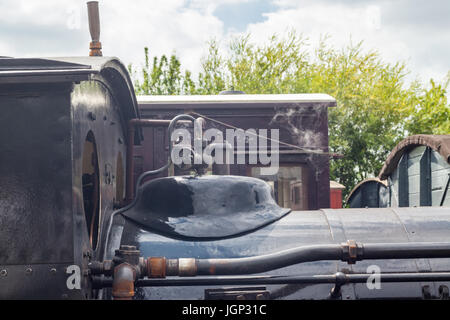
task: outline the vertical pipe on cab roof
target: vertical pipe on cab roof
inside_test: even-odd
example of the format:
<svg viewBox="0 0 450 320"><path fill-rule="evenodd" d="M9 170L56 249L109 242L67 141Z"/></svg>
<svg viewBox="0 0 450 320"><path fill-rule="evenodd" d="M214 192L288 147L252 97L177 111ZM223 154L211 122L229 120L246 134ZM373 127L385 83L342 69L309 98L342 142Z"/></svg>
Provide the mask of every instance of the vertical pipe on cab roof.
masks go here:
<svg viewBox="0 0 450 320"><path fill-rule="evenodd" d="M88 14L89 28L92 41L90 43L90 51L89 56L102 56L102 48L100 40L99 42L100 34L100 23L99 12L98 1L87 1Z"/></svg>

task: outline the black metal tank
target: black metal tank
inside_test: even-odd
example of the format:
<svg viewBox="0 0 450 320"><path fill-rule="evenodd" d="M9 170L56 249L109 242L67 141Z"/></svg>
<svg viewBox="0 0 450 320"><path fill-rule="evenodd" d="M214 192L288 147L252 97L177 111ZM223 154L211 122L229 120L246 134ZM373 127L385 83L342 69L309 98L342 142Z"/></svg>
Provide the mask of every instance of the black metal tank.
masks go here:
<svg viewBox="0 0 450 320"><path fill-rule="evenodd" d="M367 243L450 242L450 208L442 207L359 209L325 209L314 211L280 211L277 218L261 216L253 224L252 229L235 222L242 218L237 214L226 212L221 216L222 230L214 230L216 210L232 196L226 191L230 185L230 179L248 183L247 189L251 189L252 178L232 177L170 177L152 181L141 189L153 190L153 193L139 192L148 196L136 211L130 210L115 218L111 233L110 248L118 248L121 244L137 246L143 257L192 258L202 259L213 258L237 258L261 255L305 245L341 243L351 240ZM306 275L331 274L341 271L347 273L366 273L369 266L378 266L381 272L438 272L448 271L450 267L450 259L390 259L386 260L361 261L351 266L345 262L325 261L304 263L264 273L266 275ZM342 287L342 299L401 298L422 298L425 290L430 297L439 297L439 286L448 286L450 283L429 283L411 282L409 283L383 283L381 290L369 290L366 284L349 284ZM193 198L202 194L195 195L195 190L200 190L198 186L207 183L215 184L218 189L222 183L224 192L220 195L221 201L210 204L209 214L204 212L196 216L194 210L182 199L178 204L186 210L178 210L176 200L167 211L161 210L155 215L154 211L142 207L153 208L152 201L164 201L161 196L153 186L166 184L165 193L179 195L180 185L184 188L188 185ZM328 299L334 284L315 284L313 285L270 285L265 288L273 299ZM209 289L219 289L219 286L165 287L139 288L137 297L144 299L205 299ZM191 234L184 234L183 224L192 225L193 220L196 224ZM250 205L241 215L252 215L253 210ZM211 230L216 231L217 237L212 236ZM169 219L176 212L176 220ZM161 223L166 223L167 228L161 227ZM207 233L207 237L195 236ZM173 183L178 180L179 184Z"/></svg>

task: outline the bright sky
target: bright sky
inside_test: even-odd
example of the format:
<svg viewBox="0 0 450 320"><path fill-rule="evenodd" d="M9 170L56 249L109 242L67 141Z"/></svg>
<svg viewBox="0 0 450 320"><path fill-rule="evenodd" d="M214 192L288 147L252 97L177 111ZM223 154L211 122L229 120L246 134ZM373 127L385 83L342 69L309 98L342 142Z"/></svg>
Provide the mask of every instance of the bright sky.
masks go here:
<svg viewBox="0 0 450 320"><path fill-rule="evenodd" d="M336 47L345 46L351 40L355 43L364 39L365 49L377 49L387 62L405 61L411 73L409 79L417 78L427 81L431 76L439 81L444 80L450 69L450 0L362 0L358 1L344 0L132 0L100 0L101 39L104 56L117 56L126 64L131 63L138 65L143 63L143 48L148 45L151 56L176 52L184 66L194 72L199 70L200 60L206 53L207 41L214 38L220 41L224 47L235 34L251 33L253 42L262 43L275 33L284 34L286 30L293 29L309 38L312 46L316 45L321 35L329 34ZM0 0L0 56L31 57L87 55L90 38L88 29L86 1L74 0Z"/></svg>

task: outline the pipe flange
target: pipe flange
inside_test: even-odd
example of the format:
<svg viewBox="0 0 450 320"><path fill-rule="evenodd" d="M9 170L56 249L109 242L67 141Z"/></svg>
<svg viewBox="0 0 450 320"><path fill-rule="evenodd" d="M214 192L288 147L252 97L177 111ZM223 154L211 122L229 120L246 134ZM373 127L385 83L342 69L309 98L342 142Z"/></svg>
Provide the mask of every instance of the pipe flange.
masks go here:
<svg viewBox="0 0 450 320"><path fill-rule="evenodd" d="M345 243L341 243L343 252L342 262L343 260L349 264L355 264L357 260L358 261L362 259L363 253L363 247L360 245L354 240L349 240Z"/></svg>

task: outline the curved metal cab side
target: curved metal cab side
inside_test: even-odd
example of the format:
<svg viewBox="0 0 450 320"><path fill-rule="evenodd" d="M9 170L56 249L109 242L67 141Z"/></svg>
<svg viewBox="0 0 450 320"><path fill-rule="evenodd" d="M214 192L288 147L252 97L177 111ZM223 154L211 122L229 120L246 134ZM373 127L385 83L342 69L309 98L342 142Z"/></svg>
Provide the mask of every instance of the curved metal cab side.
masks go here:
<svg viewBox="0 0 450 320"><path fill-rule="evenodd" d="M231 258L246 257L271 253L303 245L339 243L354 240L364 243L415 242L443 242L450 241L450 208L425 208L345 209L324 209L316 211L293 211L279 220L249 234L234 238L211 241L182 241L143 230L130 220L118 217L113 228L123 230L120 243L135 245L140 249L142 256L165 256L169 258L185 257L204 258ZM331 261L311 262L279 269L263 274L278 275L305 275L330 274L340 271L347 273L367 273L370 266L376 266L383 272L449 271L450 267L450 259L391 259L383 260L362 261L352 265L342 262ZM342 299L371 299L382 298L386 299L406 298L411 299L422 298L425 286L432 297L439 297L439 287L443 285L448 287L450 283L412 283L382 283L380 290L371 290L364 284L347 284L342 287ZM327 299L333 286L329 284L314 285L267 285L271 299ZM154 287L138 289L138 297L144 299L204 299L206 289L211 289L216 287Z"/></svg>
<svg viewBox="0 0 450 320"><path fill-rule="evenodd" d="M0 268L8 276L0 277L0 298L33 299L90 298L92 293L88 278L81 275L87 271L87 263L102 253L103 225L113 210L113 204L117 197L117 158L120 153L125 160L126 125L129 119L139 116L132 84L126 69L117 58L92 57L88 58L15 59L0 59L0 104L3 112L0 121L0 144L4 151L0 160ZM88 135L95 137L99 192L97 249L90 245L83 198L83 148ZM76 273L81 273L79 287L75 280L71 289L67 285L67 279ZM80 267L78 272L68 266Z"/></svg>

